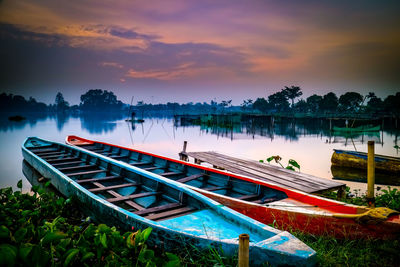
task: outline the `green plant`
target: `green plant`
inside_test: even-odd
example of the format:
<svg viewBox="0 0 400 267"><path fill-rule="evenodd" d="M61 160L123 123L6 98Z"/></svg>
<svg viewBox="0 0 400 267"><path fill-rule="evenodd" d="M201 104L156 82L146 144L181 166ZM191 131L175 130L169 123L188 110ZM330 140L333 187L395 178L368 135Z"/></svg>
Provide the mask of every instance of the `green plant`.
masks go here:
<svg viewBox="0 0 400 267"><path fill-rule="evenodd" d="M293 160L294 159L289 159L288 163L286 167L283 166L281 162L282 158L278 155L274 156L271 156L266 159L267 162L269 163L273 160L283 168L295 171L296 169L297 168L300 173L300 166L297 161ZM259 162L263 163L265 161L261 160Z"/></svg>
<svg viewBox="0 0 400 267"><path fill-rule="evenodd" d="M33 194L23 194L19 191L13 192L11 188L0 188L0 266L70 266L78 264L85 266L179 266L180 262L174 254L159 253L161 256L155 256L155 252L146 245L146 241L151 233L151 227L134 233L130 232L121 233L116 227L110 227L104 224L95 225L77 209L73 199L64 199L39 187L32 187ZM22 189L22 180L17 186Z"/></svg>

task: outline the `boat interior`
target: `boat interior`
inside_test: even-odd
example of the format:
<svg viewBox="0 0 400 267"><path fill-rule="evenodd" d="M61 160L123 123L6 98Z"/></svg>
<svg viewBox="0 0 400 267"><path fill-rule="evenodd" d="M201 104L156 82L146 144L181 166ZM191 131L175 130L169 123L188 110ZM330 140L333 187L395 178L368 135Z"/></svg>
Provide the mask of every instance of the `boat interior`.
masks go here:
<svg viewBox="0 0 400 267"><path fill-rule="evenodd" d="M231 176L194 167L164 158L149 154L99 143L85 144L78 146L90 151L125 162L133 166L191 186L222 195L259 204L265 204L285 199L288 197L284 192L236 178Z"/></svg>
<svg viewBox="0 0 400 267"><path fill-rule="evenodd" d="M177 217L189 214L199 210L204 209L204 205L199 201L176 189L158 181L146 178L139 174L109 163L99 158L68 147L54 144L49 146L29 147L30 151L91 192L113 204L132 212L145 218L155 221L160 221Z"/></svg>

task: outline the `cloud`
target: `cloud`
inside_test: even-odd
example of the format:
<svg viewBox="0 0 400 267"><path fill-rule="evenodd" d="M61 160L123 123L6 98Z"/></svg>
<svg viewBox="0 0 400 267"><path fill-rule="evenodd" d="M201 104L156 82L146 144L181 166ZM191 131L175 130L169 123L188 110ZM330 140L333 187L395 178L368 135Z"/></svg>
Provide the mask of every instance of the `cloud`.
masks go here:
<svg viewBox="0 0 400 267"><path fill-rule="evenodd" d="M125 68L123 67L125 66L116 62L103 62L99 63L100 66L107 67L111 67L121 69Z"/></svg>

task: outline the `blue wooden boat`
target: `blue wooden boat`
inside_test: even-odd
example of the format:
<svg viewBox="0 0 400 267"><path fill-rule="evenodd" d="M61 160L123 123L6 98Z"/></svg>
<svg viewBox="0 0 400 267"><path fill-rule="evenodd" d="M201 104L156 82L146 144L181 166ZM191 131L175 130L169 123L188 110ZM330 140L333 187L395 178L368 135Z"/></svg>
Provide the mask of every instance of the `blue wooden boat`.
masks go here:
<svg viewBox="0 0 400 267"><path fill-rule="evenodd" d="M261 265L267 263L274 265L315 265L316 254L313 250L289 233L275 229L234 211L178 183L128 164L76 147L48 141L35 137L28 137L21 146L24 159L43 176L51 180L52 185L65 196L69 197L74 196L82 203L82 207L91 213L99 221L118 226L126 230L152 228L152 233L149 238L150 245L162 245L167 249L181 247L190 244L200 249L208 249L212 246L227 256L236 255L238 248L238 234L246 233L250 235L250 259L251 265Z"/></svg>
<svg viewBox="0 0 400 267"><path fill-rule="evenodd" d="M367 170L367 162L368 154L364 152L342 150L334 149L334 153L332 155L331 162L333 166L337 166ZM375 168L377 172L390 173L397 175L400 175L400 158L382 155L375 154L374 158L375 160Z"/></svg>

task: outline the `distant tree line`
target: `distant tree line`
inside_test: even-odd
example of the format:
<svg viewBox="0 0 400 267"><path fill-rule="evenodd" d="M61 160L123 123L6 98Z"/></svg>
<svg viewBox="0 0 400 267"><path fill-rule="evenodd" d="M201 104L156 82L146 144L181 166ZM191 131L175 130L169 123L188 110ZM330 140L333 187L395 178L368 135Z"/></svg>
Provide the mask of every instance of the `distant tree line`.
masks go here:
<svg viewBox="0 0 400 267"><path fill-rule="evenodd" d="M269 95L267 99L263 98L258 98L252 104L252 108L263 113L284 112L311 113L320 113L324 114L333 113L351 113L388 114L400 115L400 92L388 96L383 100L375 95L375 93L370 93L364 96L356 92L347 92L339 97L334 93L330 92L324 95L313 94L305 99L301 99L295 103L294 100L302 95L301 88L296 86L292 86L290 87L286 87L271 95ZM248 106L249 100L245 100L241 106Z"/></svg>
<svg viewBox="0 0 400 267"><path fill-rule="evenodd" d="M400 92L382 99L371 93L364 96L356 92L348 92L338 96L332 92L322 95L313 94L305 99L294 101L303 95L301 88L297 86L286 87L266 97L257 98L254 102L251 98L244 100L240 106L232 106L232 100L223 100L220 102L213 100L208 103L204 102L180 104L175 102L169 102L165 104L156 104L146 103L139 101L132 107L132 111L139 113L150 112L165 112L165 114L196 114L236 112L283 113L307 113L330 114L335 113L348 114L352 113L377 114L391 114L400 115ZM28 100L21 96L4 93L0 94L0 111L23 112L55 112L59 113L72 112L125 112L129 109L129 105L122 103L113 92L100 89L90 89L84 94L80 96L80 104L71 106L59 91L56 95L54 104L47 105L37 101L31 97Z"/></svg>

